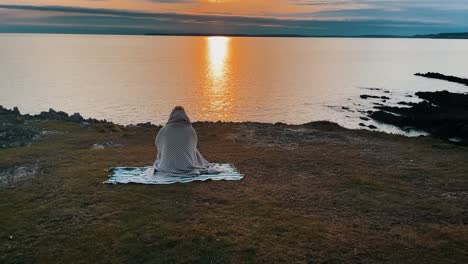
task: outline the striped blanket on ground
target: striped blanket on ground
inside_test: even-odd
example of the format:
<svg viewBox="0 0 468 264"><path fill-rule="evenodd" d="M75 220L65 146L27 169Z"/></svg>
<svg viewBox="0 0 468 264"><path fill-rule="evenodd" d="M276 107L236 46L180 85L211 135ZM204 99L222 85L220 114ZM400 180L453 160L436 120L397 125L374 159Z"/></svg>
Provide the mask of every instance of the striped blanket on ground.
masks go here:
<svg viewBox="0 0 468 264"><path fill-rule="evenodd" d="M148 184L159 185L179 183L186 183L196 181L217 180L222 180L237 181L243 179L244 175L239 172L232 164L213 164L207 169L201 170L196 174L174 174L159 172L154 173L154 167L118 167L110 169L110 178L102 183L111 184L127 184L131 183L140 184Z"/></svg>

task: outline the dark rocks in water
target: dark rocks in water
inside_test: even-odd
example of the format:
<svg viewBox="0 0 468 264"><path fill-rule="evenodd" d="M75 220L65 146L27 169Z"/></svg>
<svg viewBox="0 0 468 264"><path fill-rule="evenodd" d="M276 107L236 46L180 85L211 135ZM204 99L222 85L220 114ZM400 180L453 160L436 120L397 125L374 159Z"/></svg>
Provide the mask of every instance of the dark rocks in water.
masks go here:
<svg viewBox="0 0 468 264"><path fill-rule="evenodd" d="M409 95L404 95L407 97L413 97L413 95L407 94Z"/></svg>
<svg viewBox="0 0 468 264"><path fill-rule="evenodd" d="M376 111L369 115L369 116L373 119L380 122L394 125L400 127L406 126L407 125L405 117L387 112L383 111Z"/></svg>
<svg viewBox="0 0 468 264"><path fill-rule="evenodd" d="M365 121L369 121L370 119L366 117L360 117L360 119Z"/></svg>
<svg viewBox="0 0 468 264"><path fill-rule="evenodd" d="M380 110L373 112L368 116L377 121L397 126L401 128L410 127L424 130L435 136L447 139L457 137L457 138L468 139L468 94L451 93L447 91L440 91L436 92L419 92L415 94L426 101L418 103L403 103L411 107L401 107L379 106L375 107ZM399 104L403 104L401 101Z"/></svg>
<svg viewBox="0 0 468 264"><path fill-rule="evenodd" d="M341 106L342 110L350 110L350 108L346 107L343 106L342 108Z"/></svg>
<svg viewBox="0 0 468 264"><path fill-rule="evenodd" d="M451 82L459 83L461 84L468 85L468 79L456 77L457 76L450 76L439 73L433 72L429 72L425 73L417 73L413 75L418 76L429 78L443 80Z"/></svg>
<svg viewBox="0 0 468 264"><path fill-rule="evenodd" d="M380 96L368 95L364 94L359 96L361 97L359 98L366 99L370 99L368 98L376 99L380 99L389 100L390 98L386 96Z"/></svg>
<svg viewBox="0 0 468 264"><path fill-rule="evenodd" d="M371 128L369 129L377 129L377 127L373 125L367 125L363 123L359 123L359 126Z"/></svg>
<svg viewBox="0 0 468 264"><path fill-rule="evenodd" d="M381 97L377 96L362 94L364 95L360 95L360 98L365 99L371 98L378 99Z"/></svg>
<svg viewBox="0 0 468 264"><path fill-rule="evenodd" d="M464 109L468 108L468 94L463 94L453 93L446 91L439 91L435 92L420 92L416 93L417 96L432 103L441 107L450 108L464 108Z"/></svg>
<svg viewBox="0 0 468 264"><path fill-rule="evenodd" d="M383 90L381 88L367 87L360 87L360 89L362 89L374 91L378 91Z"/></svg>
<svg viewBox="0 0 468 264"><path fill-rule="evenodd" d="M396 104L402 105L411 106L417 105L415 104L417 103L408 102L401 101Z"/></svg>

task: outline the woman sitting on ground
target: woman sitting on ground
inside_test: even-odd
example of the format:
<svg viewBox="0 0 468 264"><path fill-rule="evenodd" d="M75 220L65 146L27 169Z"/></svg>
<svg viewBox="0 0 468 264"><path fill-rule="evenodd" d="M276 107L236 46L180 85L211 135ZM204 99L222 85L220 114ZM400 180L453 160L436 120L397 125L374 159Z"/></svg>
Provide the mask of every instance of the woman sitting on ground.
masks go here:
<svg viewBox="0 0 468 264"><path fill-rule="evenodd" d="M155 172L160 172L172 174L199 174L209 168L210 162L206 161L197 148L197 144L198 140L196 132L192 125L190 120L185 112L184 108L180 106L176 106L171 113L168 121L164 127L160 129L156 137L155 142L158 151L156 160L154 164Z"/></svg>

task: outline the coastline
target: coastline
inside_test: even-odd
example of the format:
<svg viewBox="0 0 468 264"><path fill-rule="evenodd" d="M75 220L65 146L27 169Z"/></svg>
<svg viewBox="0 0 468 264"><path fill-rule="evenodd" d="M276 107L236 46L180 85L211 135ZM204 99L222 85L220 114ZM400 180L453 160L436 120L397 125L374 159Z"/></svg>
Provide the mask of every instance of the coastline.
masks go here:
<svg viewBox="0 0 468 264"><path fill-rule="evenodd" d="M24 134L25 143L0 150L0 204L1 208L0 255L5 263L26 262L73 262L78 259L84 262L103 263L110 260L117 262L148 262L157 259L163 262L182 263L187 259L225 263L254 262L339 262L354 263L387 261L403 263L426 262L447 263L453 261L462 263L468 260L464 251L468 242L467 194L468 182L468 148L430 137L412 138L366 130L350 130L329 122L316 122L300 125L253 123L196 122L194 126L198 134L200 150L209 161L234 163L245 176L241 182L208 182L162 186L128 185L104 185L109 167L122 166L145 166L153 162L156 152L153 141L159 127L151 124L123 126L100 120L83 121L76 115L72 115L75 121L59 119L66 117L63 113L55 111L40 115L40 119L21 115L15 110L0 113L2 128L9 122L16 127L16 135L35 129L36 135Z"/></svg>
<svg viewBox="0 0 468 264"><path fill-rule="evenodd" d="M375 103L374 110L365 112L367 116L364 120L370 118L378 122L395 126L405 130L417 129L428 133L432 136L455 143L466 145L468 144L468 93L455 93L444 90L443 91L427 92L416 92L415 96L422 100L419 103L403 101L398 102L397 105L390 106L385 103L391 98L387 96L382 96L360 95L361 99L380 99L381 103ZM430 72L426 73L419 73L413 74L416 76L447 81L464 85L468 85L468 79L445 75L439 73ZM359 125L365 126L363 123Z"/></svg>
<svg viewBox="0 0 468 264"><path fill-rule="evenodd" d="M86 33L54 32L34 32L22 31L20 32L0 32L0 34L31 34L54 35L90 35L113 36L145 36L152 37L150 36L177 37L228 37L251 38L351 38L388 39L419 39L464 40L468 39L468 32L444 33L434 34L412 35L338 35L308 35L286 34L254 35L256 34L226 34L222 33L218 34L194 33L117 33L112 32L106 33L94 33L90 32Z"/></svg>
<svg viewBox="0 0 468 264"><path fill-rule="evenodd" d="M155 124L148 122L124 125L103 119L89 118L85 118L79 113L69 114L65 112L55 110L51 108L47 111L43 111L37 114L21 114L17 106L10 109L4 107L0 105L0 150L2 149L27 146L41 139L43 133L47 134L47 131L35 125L44 122L72 123L77 124L81 127L85 128L94 127L102 127L114 131L136 128L160 129L163 125ZM272 123L251 121L238 122L224 121L195 121L193 125L212 125L245 125L249 124L278 127L297 127L310 126L316 124L330 126L341 129L351 131L360 129L345 128L336 123L328 121L322 121L318 120L302 124L289 124L281 122ZM366 130L389 135L407 136L403 134L396 134L374 130ZM418 137L426 137L422 135Z"/></svg>

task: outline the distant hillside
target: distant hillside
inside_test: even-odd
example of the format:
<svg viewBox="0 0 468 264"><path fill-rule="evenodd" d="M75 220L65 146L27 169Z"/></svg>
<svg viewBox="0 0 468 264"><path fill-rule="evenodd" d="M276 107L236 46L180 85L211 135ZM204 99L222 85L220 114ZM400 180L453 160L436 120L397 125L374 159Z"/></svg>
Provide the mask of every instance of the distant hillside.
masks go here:
<svg viewBox="0 0 468 264"><path fill-rule="evenodd" d="M462 33L444 33L436 34L420 35L416 35L412 37L416 38L425 38L444 39L468 39L468 32L464 32Z"/></svg>
<svg viewBox="0 0 468 264"><path fill-rule="evenodd" d="M207 36L205 37L214 36L239 37L274 37L297 38L307 38L311 37L316 38L420 38L443 39L468 39L468 32L462 33L445 33L435 34L419 35L409 36L387 35L377 35L379 34L371 35L358 35L354 36L348 35L319 35L279 34L223 34L195 33L159 33L149 33L143 34L149 36Z"/></svg>

